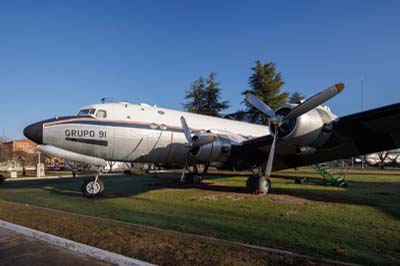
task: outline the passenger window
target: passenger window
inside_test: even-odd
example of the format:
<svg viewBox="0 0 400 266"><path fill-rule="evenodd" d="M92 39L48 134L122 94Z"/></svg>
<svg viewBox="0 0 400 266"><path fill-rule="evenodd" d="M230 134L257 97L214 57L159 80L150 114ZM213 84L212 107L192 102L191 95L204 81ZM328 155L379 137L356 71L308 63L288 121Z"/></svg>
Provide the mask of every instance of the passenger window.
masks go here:
<svg viewBox="0 0 400 266"><path fill-rule="evenodd" d="M96 116L98 118L106 118L107 116L107 112L104 110L98 110Z"/></svg>

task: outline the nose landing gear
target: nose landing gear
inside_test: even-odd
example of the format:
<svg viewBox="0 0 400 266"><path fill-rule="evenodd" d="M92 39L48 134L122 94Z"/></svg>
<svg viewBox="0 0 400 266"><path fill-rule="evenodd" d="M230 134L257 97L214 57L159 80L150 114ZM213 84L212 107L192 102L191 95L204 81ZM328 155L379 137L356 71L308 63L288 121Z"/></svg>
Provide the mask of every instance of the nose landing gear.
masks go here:
<svg viewBox="0 0 400 266"><path fill-rule="evenodd" d="M104 183L99 178L99 177L101 170L99 169L96 174L95 177L92 177L88 179L82 184L81 189L82 192L85 197L92 198L99 195L104 189Z"/></svg>

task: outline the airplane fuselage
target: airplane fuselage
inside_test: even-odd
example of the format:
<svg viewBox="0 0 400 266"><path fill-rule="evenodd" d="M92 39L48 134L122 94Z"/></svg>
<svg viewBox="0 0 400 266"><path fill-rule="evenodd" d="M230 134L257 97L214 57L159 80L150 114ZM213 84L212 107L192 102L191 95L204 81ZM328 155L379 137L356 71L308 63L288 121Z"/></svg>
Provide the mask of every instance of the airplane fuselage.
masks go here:
<svg viewBox="0 0 400 266"><path fill-rule="evenodd" d="M207 116L151 106L144 104L139 105L126 103L107 103L87 106L83 108L78 116L50 120L43 123L43 130L42 143L86 155L114 161L168 163L182 164L186 159L188 151L187 143L180 122L180 117L184 115L193 133L200 134L210 132L220 135L227 135L230 140L239 143L247 139L269 134L268 127L254 124ZM217 159L212 157L212 147L210 147L210 160ZM206 158L207 154L201 157Z"/></svg>

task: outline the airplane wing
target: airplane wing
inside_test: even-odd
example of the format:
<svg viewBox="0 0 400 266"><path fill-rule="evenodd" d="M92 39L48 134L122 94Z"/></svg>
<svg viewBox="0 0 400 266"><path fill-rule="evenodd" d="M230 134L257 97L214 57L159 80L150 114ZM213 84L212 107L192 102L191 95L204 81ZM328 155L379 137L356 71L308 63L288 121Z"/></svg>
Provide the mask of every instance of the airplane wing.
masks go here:
<svg viewBox="0 0 400 266"><path fill-rule="evenodd" d="M332 134L325 144L318 148L315 153L308 155L298 155L294 153L280 154L275 154L274 170L278 170L323 162L338 159L343 159L358 155L372 153L385 150L391 150L400 147L400 103L391 105L354 114L342 117L333 122ZM272 136L265 136L242 142L241 150L255 153L254 161L260 158L265 160L273 139ZM278 144L278 146L285 146L284 140Z"/></svg>

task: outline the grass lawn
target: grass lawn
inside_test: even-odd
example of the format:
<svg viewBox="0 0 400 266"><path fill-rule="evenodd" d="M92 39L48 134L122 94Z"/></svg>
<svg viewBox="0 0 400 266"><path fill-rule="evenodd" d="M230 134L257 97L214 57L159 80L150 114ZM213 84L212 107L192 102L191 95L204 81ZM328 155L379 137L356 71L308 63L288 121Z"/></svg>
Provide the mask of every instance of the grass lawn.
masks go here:
<svg viewBox="0 0 400 266"><path fill-rule="evenodd" d="M180 175L168 174L160 174L158 178L139 176L111 176L102 178L106 187L103 197L92 200L84 198L80 192L81 180L22 181L0 184L0 200L24 203L111 219L215 237L279 249L283 249L309 255L371 265L397 265L400 260L400 176L396 174L368 173L352 173L348 176L349 184L348 188L342 188L295 184L290 176L313 176L312 172L286 171L277 173L273 180L273 194L265 196L243 194L246 176L230 175L223 177L212 175L202 185L192 186L176 183Z"/></svg>

